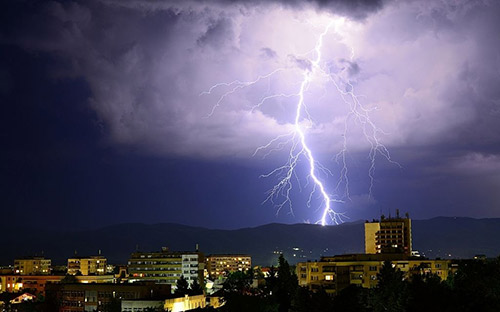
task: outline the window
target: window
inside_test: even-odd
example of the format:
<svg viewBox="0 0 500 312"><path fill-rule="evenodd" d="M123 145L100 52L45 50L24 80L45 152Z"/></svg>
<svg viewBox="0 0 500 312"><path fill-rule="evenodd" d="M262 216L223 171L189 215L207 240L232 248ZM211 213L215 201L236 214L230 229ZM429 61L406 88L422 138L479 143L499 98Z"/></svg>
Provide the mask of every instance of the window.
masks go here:
<svg viewBox="0 0 500 312"><path fill-rule="evenodd" d="M351 274L351 280L362 280L363 278L363 274L359 274L355 273L357 274Z"/></svg>

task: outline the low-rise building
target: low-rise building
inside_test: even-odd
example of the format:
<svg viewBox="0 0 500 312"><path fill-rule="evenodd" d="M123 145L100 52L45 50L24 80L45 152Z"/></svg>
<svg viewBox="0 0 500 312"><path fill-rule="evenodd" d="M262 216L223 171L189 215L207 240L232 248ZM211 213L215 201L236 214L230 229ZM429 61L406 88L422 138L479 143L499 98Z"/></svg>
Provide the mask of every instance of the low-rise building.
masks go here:
<svg viewBox="0 0 500 312"><path fill-rule="evenodd" d="M25 275L45 275L50 274L51 260L43 257L24 257L26 258L14 259L14 274Z"/></svg>
<svg viewBox="0 0 500 312"><path fill-rule="evenodd" d="M21 276L17 275L0 275L0 292L10 292L29 291L36 295L41 295L45 296L45 289L47 284L55 283L59 283L67 277L63 275L25 275ZM97 275L95 276L72 276L72 282L77 283L89 284L96 283L112 283L116 280L114 275Z"/></svg>
<svg viewBox="0 0 500 312"><path fill-rule="evenodd" d="M239 271L244 272L248 271L251 267L251 256L244 254L214 254L206 257L206 269L210 278L215 279L222 275L223 277L228 273Z"/></svg>
<svg viewBox="0 0 500 312"><path fill-rule="evenodd" d="M189 296L187 295L183 297L172 298L165 300L164 305L164 310L174 312L181 312L200 308L201 309L206 308L206 299L205 295L201 295Z"/></svg>
<svg viewBox="0 0 500 312"><path fill-rule="evenodd" d="M67 264L67 273L71 275L75 275L80 274L85 276L92 275L103 275L107 273L107 260L105 257L98 255L100 256L77 257L69 258Z"/></svg>
<svg viewBox="0 0 500 312"><path fill-rule="evenodd" d="M113 303L120 304L119 300L146 299L164 298L171 293L170 285L160 285L152 283L120 284L85 284L81 283L69 284L61 284L48 284L46 290L49 297L55 298L59 305L59 311L64 312L69 311L73 312L94 311L102 311L105 306Z"/></svg>
<svg viewBox="0 0 500 312"><path fill-rule="evenodd" d="M207 297L203 295L195 295L191 296L187 295L180 297L173 297L162 300L129 299L121 300L121 311L128 312L162 311L179 312L187 311L200 308L202 309L208 306L215 308L218 308L223 305L222 297Z"/></svg>
<svg viewBox="0 0 500 312"><path fill-rule="evenodd" d="M0 278L0 293L5 292L17 292L23 289L23 277L22 277L18 275L14 275L10 274L12 275L1 275Z"/></svg>
<svg viewBox="0 0 500 312"><path fill-rule="evenodd" d="M419 274L430 273L435 274L445 281L452 272L451 260L432 260L419 258L405 257L401 255L365 254L354 254L329 257L322 257L318 262L302 262L297 264L296 271L298 277L299 285L307 287L312 290L324 289L328 294L334 294L350 285L358 285L367 288L371 288L376 286L378 282L377 275L385 261L390 261L394 267L400 270L404 273L407 279L413 274Z"/></svg>

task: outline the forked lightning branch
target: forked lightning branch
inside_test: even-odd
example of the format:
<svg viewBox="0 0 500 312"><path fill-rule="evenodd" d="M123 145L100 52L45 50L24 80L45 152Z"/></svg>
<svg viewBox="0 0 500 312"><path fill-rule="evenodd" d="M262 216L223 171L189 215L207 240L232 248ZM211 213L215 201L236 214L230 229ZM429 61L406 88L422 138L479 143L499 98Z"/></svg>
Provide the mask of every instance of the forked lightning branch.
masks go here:
<svg viewBox="0 0 500 312"><path fill-rule="evenodd" d="M295 113L290 133L278 135L266 144L256 148L254 155L262 154L265 156L277 150L288 149L287 158L284 164L261 176L266 178L275 177L278 181L269 191L267 197L264 202L271 202L276 206L278 214L285 207L293 215L292 191L301 190L301 186L294 187L299 181L297 169L300 161L304 161L307 167L305 179L311 184L311 189L307 196L307 207L320 212L320 218L315 222L322 225L342 223L347 216L334 206L350 199L349 188L349 171L347 159L348 145L348 121L353 119L370 147L368 152L369 166L367 177L369 181L369 194L371 195L374 179L376 155L380 155L390 162L398 164L392 161L388 150L380 141L379 136L383 133L370 118L370 110L364 107L355 93L353 84L339 73L331 71L324 60L322 55L325 38L332 34L338 35L338 30L346 21L342 18L333 18L316 33L316 42L302 61L300 80L296 82L297 92L279 92L269 95L262 95L260 100L251 107L251 111L257 110L277 98L289 98L294 99L294 106L289 108ZM314 105L314 100L306 96L311 87L318 79L331 84L339 95L340 101L331 105L346 105L348 112L344 119L344 123L341 146L334 158L340 166L337 174L338 180L334 185L327 185L322 176L334 175L334 173L317 161L314 150L308 139L308 131L314 124L314 120L308 110L308 106ZM251 88L272 78L278 79L278 75L298 68L283 67L274 69L257 77L250 81L235 80L230 82L219 82L200 94L202 96L209 96L218 91L223 93L217 99L210 112L209 117L217 113L217 109L233 95L246 88ZM313 203L313 198L319 198L319 205L312 207ZM354 56L352 48L351 61Z"/></svg>

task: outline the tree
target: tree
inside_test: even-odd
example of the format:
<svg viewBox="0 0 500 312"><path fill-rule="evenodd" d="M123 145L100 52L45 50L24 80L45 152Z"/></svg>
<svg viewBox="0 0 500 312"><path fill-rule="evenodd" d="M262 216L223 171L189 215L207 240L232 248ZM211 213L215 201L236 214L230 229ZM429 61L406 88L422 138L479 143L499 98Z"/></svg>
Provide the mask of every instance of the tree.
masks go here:
<svg viewBox="0 0 500 312"><path fill-rule="evenodd" d="M293 297L291 309L292 312L307 312L311 311L320 312L324 312L331 311L332 303L332 298L328 295L324 289L320 289L315 292L310 291L307 287L298 287Z"/></svg>
<svg viewBox="0 0 500 312"><path fill-rule="evenodd" d="M268 278L267 276L265 279L265 289L267 294L272 294L273 290L275 289L277 282L277 271L275 267L273 266L270 267Z"/></svg>
<svg viewBox="0 0 500 312"><path fill-rule="evenodd" d="M350 285L339 292L335 297L333 301L333 311L352 312L357 312L368 311L367 304L367 300L369 290L357 285Z"/></svg>
<svg viewBox="0 0 500 312"><path fill-rule="evenodd" d="M306 312L311 311L312 295L311 291L306 287L298 287L295 295L292 301L292 311L295 312Z"/></svg>
<svg viewBox="0 0 500 312"><path fill-rule="evenodd" d="M224 282L223 289L228 292L234 292L242 294L248 292L252 281L252 277L250 274L243 272L239 271L235 271L235 272L230 273L227 277L226 281Z"/></svg>
<svg viewBox="0 0 500 312"><path fill-rule="evenodd" d="M397 269L395 269L390 261L385 261L378 274L377 273L378 285L371 291L370 301L373 311L376 312L382 311L387 312L401 312L406 311L407 288L407 284L404 278L404 273Z"/></svg>
<svg viewBox="0 0 500 312"><path fill-rule="evenodd" d="M178 280L177 280L176 284L176 288L173 294L179 297L184 296L187 294L189 294L189 284L187 280L185 279L183 275L182 274Z"/></svg>
<svg viewBox="0 0 500 312"><path fill-rule="evenodd" d="M298 287L298 280L296 275L291 269L288 263L284 257L281 253L278 260L279 264L278 270L275 289L273 293L279 305L278 312L286 312L290 309L293 296L295 295Z"/></svg>
<svg viewBox="0 0 500 312"><path fill-rule="evenodd" d="M191 285L190 288L190 292L189 290L190 295L198 295L203 294L203 290L197 279L195 279Z"/></svg>
<svg viewBox="0 0 500 312"><path fill-rule="evenodd" d="M470 260L461 262L455 276L451 279L450 284L455 297L454 303L463 311L497 311L500 304L500 259L486 261Z"/></svg>
<svg viewBox="0 0 500 312"><path fill-rule="evenodd" d="M451 298L451 289L446 283L441 281L441 278L435 274L428 273L424 274L414 274L408 284L408 306L407 310L410 312L417 311L452 311L450 304Z"/></svg>

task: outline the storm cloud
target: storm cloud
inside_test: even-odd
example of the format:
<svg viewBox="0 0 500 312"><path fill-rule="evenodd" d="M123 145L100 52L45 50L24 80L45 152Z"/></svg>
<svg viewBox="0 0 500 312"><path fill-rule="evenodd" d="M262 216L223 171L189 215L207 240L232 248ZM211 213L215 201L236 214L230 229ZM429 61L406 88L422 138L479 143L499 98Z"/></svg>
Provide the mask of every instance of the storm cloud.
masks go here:
<svg viewBox="0 0 500 312"><path fill-rule="evenodd" d="M472 175L476 172L489 172L486 189L498 186L500 173L500 38L497 33L500 28L500 4L495 1L436 1L426 0L404 1L322 1L139 1L45 1L9 2L1 17L8 26L0 29L0 43L21 48L33 54L42 53L58 60L47 74L50 80L84 78L91 92L88 104L97 114L107 145L132 147L141 154L163 157L186 157L196 159L234 159L238 161L255 161L254 151L277 136L289 133L292 129L294 97L276 97L257 107L264 97L274 94L295 94L303 70L310 70L310 53L327 20L346 20L339 27L325 36L323 59L328 69L349 82L381 132L381 139L404 169L424 183L431 176L445 176L448 184L455 176ZM345 123L350 110L342 101L334 85L323 83L308 90L309 112L316 123L308 132L312 145L324 159L331 159L341 148ZM395 186L381 175L375 189L375 199L367 199L366 189L355 196L363 207L385 202L390 207L404 205L404 200L381 188ZM370 147L354 120L349 127L349 145L354 163L363 161ZM259 83L232 93L218 102L231 87L222 87L205 94L216 83L249 82L278 69L283 70ZM0 92L9 92L9 74L0 71ZM490 196L483 205L500 208L499 196ZM382 165L381 173L401 169ZM465 181L462 189L472 187ZM405 179L400 172L396 180Z"/></svg>

